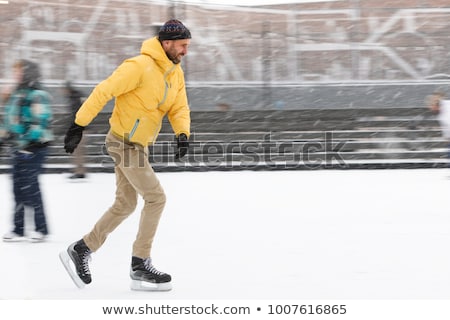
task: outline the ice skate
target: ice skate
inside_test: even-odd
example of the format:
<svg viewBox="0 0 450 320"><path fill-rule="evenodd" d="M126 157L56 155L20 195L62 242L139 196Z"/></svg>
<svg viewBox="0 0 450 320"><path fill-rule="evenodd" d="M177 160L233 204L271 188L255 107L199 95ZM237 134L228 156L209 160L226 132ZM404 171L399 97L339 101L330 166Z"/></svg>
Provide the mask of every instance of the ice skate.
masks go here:
<svg viewBox="0 0 450 320"><path fill-rule="evenodd" d="M84 240L79 240L69 246L67 250L60 253L59 256L62 263L77 287L81 289L87 284L88 284L92 281L88 263L90 259L91 250L85 244Z"/></svg>
<svg viewBox="0 0 450 320"><path fill-rule="evenodd" d="M29 241L32 242L36 243L39 242L43 242L47 240L47 235L37 231L32 231L28 237Z"/></svg>
<svg viewBox="0 0 450 320"><path fill-rule="evenodd" d="M148 291L168 291L172 289L171 280L171 276L163 272L159 271L153 266L150 258L143 259L136 257L132 257L132 262L130 270L131 284L131 290Z"/></svg>
<svg viewBox="0 0 450 320"><path fill-rule="evenodd" d="M25 240L25 237L22 235L20 235L12 231L7 233L3 236L3 241L6 242L20 242Z"/></svg>

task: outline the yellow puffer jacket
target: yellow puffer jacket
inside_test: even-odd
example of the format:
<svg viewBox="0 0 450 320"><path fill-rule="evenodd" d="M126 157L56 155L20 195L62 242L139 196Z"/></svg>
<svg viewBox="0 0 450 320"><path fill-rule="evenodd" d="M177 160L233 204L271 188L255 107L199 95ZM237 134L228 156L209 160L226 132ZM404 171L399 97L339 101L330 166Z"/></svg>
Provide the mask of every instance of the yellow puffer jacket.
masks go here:
<svg viewBox="0 0 450 320"><path fill-rule="evenodd" d="M163 117L167 114L170 123L176 136L182 133L190 136L190 113L187 98L183 71L180 64L173 64L167 57L158 39L154 37L143 42L141 49L141 55L125 60L108 78L98 84L77 112L75 122L81 126L87 126L98 114L110 99L116 97L115 104L109 122L113 133L131 142L146 146L153 143L156 139L161 128Z"/></svg>

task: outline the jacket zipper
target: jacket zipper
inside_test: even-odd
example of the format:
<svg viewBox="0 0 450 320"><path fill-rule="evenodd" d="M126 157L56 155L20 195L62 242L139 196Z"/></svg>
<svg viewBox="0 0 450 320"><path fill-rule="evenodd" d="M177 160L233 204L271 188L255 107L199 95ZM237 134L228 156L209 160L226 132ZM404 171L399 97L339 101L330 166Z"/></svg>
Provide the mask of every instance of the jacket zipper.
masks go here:
<svg viewBox="0 0 450 320"><path fill-rule="evenodd" d="M167 96L169 85L167 81L167 77L169 73L171 73L176 66L177 65L173 65L164 75L164 80L165 86L164 95L162 100L159 104L158 102L158 108L164 103L167 97Z"/></svg>
<svg viewBox="0 0 450 320"><path fill-rule="evenodd" d="M137 119L135 122L135 123L129 135L129 138L128 138L130 141L133 136L139 125L140 121L140 119Z"/></svg>

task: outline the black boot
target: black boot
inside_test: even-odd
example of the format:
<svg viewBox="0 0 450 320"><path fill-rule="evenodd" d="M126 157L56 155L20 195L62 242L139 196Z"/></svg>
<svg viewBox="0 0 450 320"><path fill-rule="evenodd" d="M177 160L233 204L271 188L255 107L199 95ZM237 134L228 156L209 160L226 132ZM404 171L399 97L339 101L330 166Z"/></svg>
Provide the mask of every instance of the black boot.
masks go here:
<svg viewBox="0 0 450 320"><path fill-rule="evenodd" d="M131 265L130 276L132 280L137 280L149 282L154 283L165 283L171 281L171 276L163 272L157 270L152 264L150 258L144 259L139 258L133 256Z"/></svg>
<svg viewBox="0 0 450 320"><path fill-rule="evenodd" d="M88 284L92 281L88 263L89 262L92 251L88 248L83 239L82 239L72 244L68 247L67 252L69 256L74 264L79 278L86 284Z"/></svg>

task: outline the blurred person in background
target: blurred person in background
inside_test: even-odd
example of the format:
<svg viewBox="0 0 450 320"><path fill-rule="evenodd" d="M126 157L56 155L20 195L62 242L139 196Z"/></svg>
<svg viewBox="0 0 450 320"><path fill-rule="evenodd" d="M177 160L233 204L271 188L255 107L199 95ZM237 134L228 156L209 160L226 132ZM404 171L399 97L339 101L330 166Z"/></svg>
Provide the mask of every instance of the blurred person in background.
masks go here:
<svg viewBox="0 0 450 320"><path fill-rule="evenodd" d="M162 125L163 118L167 115L174 132L177 143L176 159L182 158L188 152L190 129L190 113L186 92L184 75L180 62L187 53L191 37L190 31L178 20L169 20L160 29L158 35L143 42L140 55L125 60L108 78L97 85L76 114L75 120L66 133L64 144L66 152L71 153L77 148L84 130L111 99L115 96L115 104L109 121L110 129L106 137L106 148L113 160L116 179L115 201L97 222L91 231L60 253L60 258L75 284L81 288L92 281L88 262L92 253L97 251L104 243L108 235L134 211L137 205L138 195L144 199L137 235L132 247L132 254L129 274L131 278L131 288L135 290L155 290L159 291L171 289L171 276L154 268L151 252L153 242L166 201L166 195L149 161L148 147L156 140ZM76 270L72 270L72 264Z"/></svg>
<svg viewBox="0 0 450 320"><path fill-rule="evenodd" d="M82 92L74 88L71 82L67 81L63 89L65 98L66 98L69 109L70 114L69 119L69 124L73 123L75 119L76 114L83 102L83 96ZM83 179L86 177L85 156L86 139L86 135L83 135L78 147L74 150L73 155L73 166L74 164L73 174L68 178L74 180Z"/></svg>
<svg viewBox="0 0 450 320"><path fill-rule="evenodd" d="M4 242L20 241L26 239L36 242L44 241L49 233L39 181L39 177L47 154L48 145L53 139L53 134L50 125L52 119L51 98L49 94L40 87L40 70L36 63L26 60L19 60L13 64L14 79L16 84L14 89L9 94L5 94L6 101L4 118L0 130L0 140L4 145L8 145L11 150L13 190L15 203L13 219L14 228L3 236ZM32 209L34 214L34 230L29 235L25 234L25 207Z"/></svg>
<svg viewBox="0 0 450 320"><path fill-rule="evenodd" d="M450 100L445 99L445 94L442 92L435 92L427 98L427 103L430 110L437 118L439 122L441 128L442 136L446 139L448 151L447 152L447 158L450 159ZM450 161L447 165L450 166Z"/></svg>

